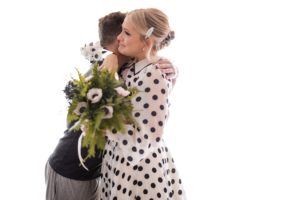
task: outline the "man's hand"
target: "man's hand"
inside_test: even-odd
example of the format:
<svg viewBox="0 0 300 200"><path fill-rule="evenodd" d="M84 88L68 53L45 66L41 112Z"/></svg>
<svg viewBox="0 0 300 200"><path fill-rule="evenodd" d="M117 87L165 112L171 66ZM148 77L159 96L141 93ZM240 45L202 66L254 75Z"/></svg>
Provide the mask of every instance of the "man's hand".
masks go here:
<svg viewBox="0 0 300 200"><path fill-rule="evenodd" d="M172 81L172 85L174 86L176 82L176 79L178 75L178 70L168 59L162 58L164 59L160 59L156 64L156 65L162 72L162 73L166 75L166 78Z"/></svg>

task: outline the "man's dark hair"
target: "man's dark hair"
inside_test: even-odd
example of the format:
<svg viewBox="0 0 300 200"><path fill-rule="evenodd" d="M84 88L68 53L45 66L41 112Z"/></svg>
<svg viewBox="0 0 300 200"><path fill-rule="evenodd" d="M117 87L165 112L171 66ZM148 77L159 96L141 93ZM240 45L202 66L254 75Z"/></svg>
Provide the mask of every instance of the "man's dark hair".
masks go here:
<svg viewBox="0 0 300 200"><path fill-rule="evenodd" d="M98 27L99 29L99 34L100 42L101 46L105 48L105 46L112 44L116 39L119 34L121 33L122 29L122 24L125 18L126 14L126 13L117 12L113 12L99 19Z"/></svg>

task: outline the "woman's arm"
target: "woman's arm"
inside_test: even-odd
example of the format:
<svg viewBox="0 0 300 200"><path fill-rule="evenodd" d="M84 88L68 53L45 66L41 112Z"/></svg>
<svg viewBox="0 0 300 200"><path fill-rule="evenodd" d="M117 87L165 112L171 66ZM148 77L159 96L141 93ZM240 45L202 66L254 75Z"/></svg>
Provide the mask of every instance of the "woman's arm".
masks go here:
<svg viewBox="0 0 300 200"><path fill-rule="evenodd" d="M115 54L111 54L107 56L106 57L103 62L101 66L100 67L101 70L106 69L110 72L114 73L118 71L119 69L118 63L118 59L116 55Z"/></svg>

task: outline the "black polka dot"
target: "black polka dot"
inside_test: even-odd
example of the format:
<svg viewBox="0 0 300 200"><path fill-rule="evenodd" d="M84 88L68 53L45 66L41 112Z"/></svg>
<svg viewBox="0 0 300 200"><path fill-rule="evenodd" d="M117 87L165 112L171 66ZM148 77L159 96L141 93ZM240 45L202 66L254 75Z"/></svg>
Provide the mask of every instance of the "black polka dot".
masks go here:
<svg viewBox="0 0 300 200"><path fill-rule="evenodd" d="M149 177L149 174L145 174L144 177L145 179L149 179L150 175Z"/></svg>
<svg viewBox="0 0 300 200"><path fill-rule="evenodd" d="M138 151L137 150L137 149L134 145L132 148L133 153L134 152Z"/></svg>
<svg viewBox="0 0 300 200"><path fill-rule="evenodd" d="M138 113L137 111L135 114L135 117L139 117L140 115L139 111Z"/></svg>
<svg viewBox="0 0 300 200"><path fill-rule="evenodd" d="M164 105L160 105L160 109L163 110L164 110Z"/></svg>
<svg viewBox="0 0 300 200"><path fill-rule="evenodd" d="M130 156L129 156L126 158L130 161L133 161L133 158Z"/></svg>
<svg viewBox="0 0 300 200"><path fill-rule="evenodd" d="M156 140L156 142L159 142L160 141L160 137L157 137Z"/></svg>
<svg viewBox="0 0 300 200"><path fill-rule="evenodd" d="M151 183L151 187L154 188L156 187L156 184L155 183Z"/></svg>
<svg viewBox="0 0 300 200"><path fill-rule="evenodd" d="M137 184L139 185L137 186L142 186L144 184L140 181L139 180Z"/></svg>
<svg viewBox="0 0 300 200"><path fill-rule="evenodd" d="M147 104L146 102L143 106L144 108L148 108L149 106L148 102Z"/></svg>
<svg viewBox="0 0 300 200"><path fill-rule="evenodd" d="M143 121L144 124L147 124L148 122L147 118L146 120L145 118Z"/></svg>
<svg viewBox="0 0 300 200"><path fill-rule="evenodd" d="M151 114L152 116L156 116L157 115L156 111L152 111Z"/></svg>
<svg viewBox="0 0 300 200"><path fill-rule="evenodd" d="M146 87L145 90L145 92L150 92L152 90L148 87Z"/></svg>
<svg viewBox="0 0 300 200"><path fill-rule="evenodd" d="M154 81L154 84L159 84L159 80L158 79L154 79L153 83Z"/></svg>
<svg viewBox="0 0 300 200"><path fill-rule="evenodd" d="M143 194L146 194L144 195L148 194L148 190L146 189L144 189L143 192Z"/></svg>
<svg viewBox="0 0 300 200"><path fill-rule="evenodd" d="M141 166L139 166L138 169L138 171L143 171L143 167Z"/></svg>
<svg viewBox="0 0 300 200"><path fill-rule="evenodd" d="M140 87L143 83L143 81L139 81L138 84Z"/></svg>
<svg viewBox="0 0 300 200"><path fill-rule="evenodd" d="M117 190L120 190L121 189L121 185L120 184L117 186Z"/></svg>
<svg viewBox="0 0 300 200"><path fill-rule="evenodd" d="M152 73L151 75L151 72L149 72L145 75L147 75L147 77L151 77Z"/></svg>
<svg viewBox="0 0 300 200"><path fill-rule="evenodd" d="M141 97L139 95L136 99L137 102L140 102L141 101Z"/></svg>
<svg viewBox="0 0 300 200"><path fill-rule="evenodd" d="M136 196L135 199L136 200L141 200L141 197L140 196Z"/></svg>
<svg viewBox="0 0 300 200"><path fill-rule="evenodd" d="M165 89L161 89L161 93L164 94L166 93L166 90Z"/></svg>
<svg viewBox="0 0 300 200"><path fill-rule="evenodd" d="M152 98L153 100L157 100L158 98L158 96L157 95L153 95Z"/></svg>
<svg viewBox="0 0 300 200"><path fill-rule="evenodd" d="M144 137L144 139L148 139L149 138L147 134L145 134Z"/></svg>
<svg viewBox="0 0 300 200"><path fill-rule="evenodd" d="M158 122L159 126L163 126L163 122L161 121Z"/></svg>
<svg viewBox="0 0 300 200"><path fill-rule="evenodd" d="M181 195L182 195L182 190L178 190L178 194Z"/></svg>
<svg viewBox="0 0 300 200"><path fill-rule="evenodd" d="M123 140L122 144L123 142L123 145L127 145L128 143L128 141L127 140Z"/></svg>
<svg viewBox="0 0 300 200"><path fill-rule="evenodd" d="M162 165L159 161L158 165L161 169L162 167Z"/></svg>
<svg viewBox="0 0 300 200"><path fill-rule="evenodd" d="M157 172L156 168L153 167L152 170L153 173L156 173Z"/></svg>
<svg viewBox="0 0 300 200"><path fill-rule="evenodd" d="M112 133L115 134L117 133L117 130L116 129L112 129Z"/></svg>
<svg viewBox="0 0 300 200"><path fill-rule="evenodd" d="M151 133L152 131L154 133L156 129L153 127L151 127L150 131L151 129Z"/></svg>
<svg viewBox="0 0 300 200"><path fill-rule="evenodd" d="M125 160L124 157L121 159L121 164L124 163Z"/></svg>
<svg viewBox="0 0 300 200"><path fill-rule="evenodd" d="M140 143L142 142L141 138L137 138L137 142Z"/></svg>
<svg viewBox="0 0 300 200"><path fill-rule="evenodd" d="M167 192L167 188L165 186L164 191L166 194Z"/></svg>
<svg viewBox="0 0 300 200"><path fill-rule="evenodd" d="M128 130L128 134L131 135L133 135L133 131L132 130Z"/></svg>
<svg viewBox="0 0 300 200"><path fill-rule="evenodd" d="M142 154L140 155L144 154L144 150L142 149L140 149L139 152L139 154Z"/></svg>

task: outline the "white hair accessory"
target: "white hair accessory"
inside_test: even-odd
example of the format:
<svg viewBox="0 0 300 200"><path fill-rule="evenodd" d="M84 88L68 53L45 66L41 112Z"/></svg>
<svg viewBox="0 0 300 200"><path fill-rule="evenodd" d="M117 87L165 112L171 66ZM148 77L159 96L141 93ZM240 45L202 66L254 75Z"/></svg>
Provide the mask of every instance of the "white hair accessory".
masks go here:
<svg viewBox="0 0 300 200"><path fill-rule="evenodd" d="M148 39L150 37L154 30L154 27L150 27L152 28L149 28L145 35L145 39Z"/></svg>

